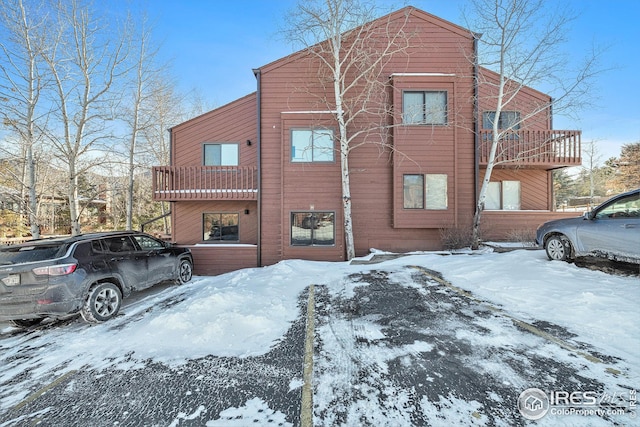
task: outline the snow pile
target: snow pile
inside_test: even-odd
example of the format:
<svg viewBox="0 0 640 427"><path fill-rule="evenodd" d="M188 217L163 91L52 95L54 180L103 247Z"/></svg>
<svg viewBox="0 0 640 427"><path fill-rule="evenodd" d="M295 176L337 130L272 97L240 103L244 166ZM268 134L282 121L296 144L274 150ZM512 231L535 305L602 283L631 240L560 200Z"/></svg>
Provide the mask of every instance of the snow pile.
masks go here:
<svg viewBox="0 0 640 427"><path fill-rule="evenodd" d="M517 375L482 352L497 347L517 346L508 334L514 318L535 324L538 320L561 326L572 335L572 343L586 342L600 353L621 360L626 382L631 385L640 384L640 336L636 325L640 288L637 277L621 277L579 268L571 264L547 261L544 252L521 250L502 254L485 251L473 254L414 253L378 264L358 265L290 260L268 267L243 270L215 277L196 277L187 285L172 287L125 306L122 316L102 324L93 325L77 322L22 334L7 326L0 333L0 383L8 387L0 396L0 407L4 410L16 404L32 392L19 380L25 371L32 377L56 378L73 370L112 367L125 370L141 368L149 361L175 366L206 356L246 357L264 355L278 343L299 316L304 292L310 284L320 285L335 297L349 299L369 283L358 280L357 275L382 270L397 285L411 288L427 300L437 288L429 289L415 282L407 266L419 266L442 273L443 277L457 287L471 292L474 297L500 309L508 318L480 318L469 312L476 326L487 331L486 335L470 334L462 324L455 337L478 348L479 357L468 362L492 375L501 375L505 384L523 389L530 385L517 383ZM363 419L382 425L411 425L411 414L405 410L412 397L409 393L390 384L385 376L392 361L410 366L421 354L434 353L434 343L415 341L391 348L376 342L386 337L376 318L345 319L338 316L329 323L317 324L315 337L323 352L317 359L331 356L336 368L314 378L316 409L342 405L341 418L333 420L328 412L322 422L326 425ZM208 419L207 426L265 425L269 423L293 425L284 414L269 408L268 402L257 397L213 415L201 407L178 413L172 426L187 420ZM452 395L440 395L440 401L423 397L416 402L424 413L452 424L483 425L488 421L480 410L482 403ZM350 358L361 342L371 343L366 350L368 379L354 383L361 373ZM531 342L539 342L541 350L555 357L566 359L566 353L541 338L532 336ZM339 390L352 387L350 393L361 398L351 402L333 402ZM303 386L299 378L291 378L291 388ZM590 375L599 379L604 373L593 371ZM495 392L489 399L501 400ZM31 354L27 362L20 355Z"/></svg>

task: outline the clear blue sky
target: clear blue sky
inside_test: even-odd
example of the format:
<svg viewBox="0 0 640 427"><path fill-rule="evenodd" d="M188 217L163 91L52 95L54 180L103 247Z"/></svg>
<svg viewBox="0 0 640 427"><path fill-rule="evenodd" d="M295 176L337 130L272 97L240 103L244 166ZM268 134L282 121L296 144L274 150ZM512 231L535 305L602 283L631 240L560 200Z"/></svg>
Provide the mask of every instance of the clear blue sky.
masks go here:
<svg viewBox="0 0 640 427"><path fill-rule="evenodd" d="M251 70L291 53L293 48L278 36L278 30L284 26L286 12L295 6L296 0L155 0L147 2L147 9L156 26L158 39L162 44L161 53L164 58L172 60L172 69L181 90L197 89L209 106L218 107L256 90L256 81ZM584 142L595 140L603 160L618 155L622 144L640 141L640 23L640 0L555 0L569 3L579 15L572 28L567 28L568 48L582 57L595 45L608 48L601 58L602 66L612 69L601 75L594 88L594 108L581 112L579 121L560 116L554 117L554 128L559 129L582 129ZM466 0L413 0L409 4L462 26L461 10Z"/></svg>

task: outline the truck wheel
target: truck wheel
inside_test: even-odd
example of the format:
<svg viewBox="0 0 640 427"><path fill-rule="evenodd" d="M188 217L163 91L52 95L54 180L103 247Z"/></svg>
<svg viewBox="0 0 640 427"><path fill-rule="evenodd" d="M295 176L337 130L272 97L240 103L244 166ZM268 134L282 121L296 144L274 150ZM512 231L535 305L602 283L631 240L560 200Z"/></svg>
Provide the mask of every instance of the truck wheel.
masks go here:
<svg viewBox="0 0 640 427"><path fill-rule="evenodd" d="M93 323L97 323L106 321L117 315L122 302L122 294L120 290L115 284L108 282L104 282L92 286L89 291L87 298L81 310L82 317L88 322Z"/></svg>

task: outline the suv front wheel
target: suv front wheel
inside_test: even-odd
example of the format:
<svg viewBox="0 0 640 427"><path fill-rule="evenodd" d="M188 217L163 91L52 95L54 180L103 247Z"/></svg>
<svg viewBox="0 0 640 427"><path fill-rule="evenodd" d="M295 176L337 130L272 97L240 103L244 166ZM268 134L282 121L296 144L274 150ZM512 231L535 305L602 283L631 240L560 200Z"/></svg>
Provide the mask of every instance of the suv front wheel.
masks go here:
<svg viewBox="0 0 640 427"><path fill-rule="evenodd" d="M178 269L178 275L177 284L184 284L188 282L192 279L193 272L193 268L191 263L188 259L184 259L180 261Z"/></svg>
<svg viewBox="0 0 640 427"><path fill-rule="evenodd" d="M122 294L120 290L115 284L108 282L104 282L92 286L88 292L88 296L81 310L82 317L88 322L97 323L106 321L117 315L122 302Z"/></svg>

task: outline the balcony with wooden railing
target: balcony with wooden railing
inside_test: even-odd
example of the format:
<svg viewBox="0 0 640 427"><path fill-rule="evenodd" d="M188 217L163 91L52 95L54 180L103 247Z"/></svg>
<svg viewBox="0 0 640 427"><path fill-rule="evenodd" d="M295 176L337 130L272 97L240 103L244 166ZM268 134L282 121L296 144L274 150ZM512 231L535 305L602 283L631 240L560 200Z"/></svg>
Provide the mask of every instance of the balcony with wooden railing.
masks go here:
<svg viewBox="0 0 640 427"><path fill-rule="evenodd" d="M581 132L576 130L518 130L505 132L498 144L494 165L502 167L523 167L547 169L569 166L581 166ZM479 159L480 166L488 165L493 132L489 130L482 130L480 136Z"/></svg>
<svg viewBox="0 0 640 427"><path fill-rule="evenodd" d="M257 167L253 166L153 166L152 171L153 177L152 188L154 201L207 200L257 200L258 188L258 182Z"/></svg>

